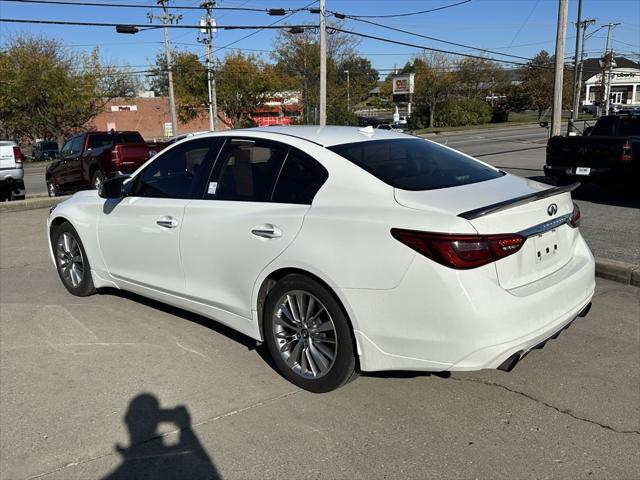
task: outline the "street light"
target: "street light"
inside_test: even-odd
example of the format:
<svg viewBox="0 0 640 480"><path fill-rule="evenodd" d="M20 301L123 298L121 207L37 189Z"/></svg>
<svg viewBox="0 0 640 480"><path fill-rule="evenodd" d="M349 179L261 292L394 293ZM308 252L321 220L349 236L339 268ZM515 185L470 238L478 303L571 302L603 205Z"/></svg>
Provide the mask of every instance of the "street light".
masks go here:
<svg viewBox="0 0 640 480"><path fill-rule="evenodd" d="M344 73L346 73L347 79L347 109L350 114L350 74L349 70L344 70Z"/></svg>
<svg viewBox="0 0 640 480"><path fill-rule="evenodd" d="M138 28L132 25L116 25L116 31L117 33L128 34L135 34L139 32Z"/></svg>

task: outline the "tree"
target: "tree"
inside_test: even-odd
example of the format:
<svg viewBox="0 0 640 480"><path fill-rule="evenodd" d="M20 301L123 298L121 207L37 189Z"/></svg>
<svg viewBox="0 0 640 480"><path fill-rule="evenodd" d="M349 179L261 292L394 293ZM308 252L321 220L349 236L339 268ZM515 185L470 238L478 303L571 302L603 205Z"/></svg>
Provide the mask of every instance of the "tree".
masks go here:
<svg viewBox="0 0 640 480"><path fill-rule="evenodd" d="M426 127L433 127L437 111L444 103L449 96L455 94L455 86L456 74L452 70L452 63L448 57L439 53L422 54L416 57L402 69L402 73L415 73L415 80L413 100L415 105L415 114L412 115L414 127L420 127L416 122L422 123L422 118L427 118Z"/></svg>
<svg viewBox="0 0 640 480"><path fill-rule="evenodd" d="M2 87L0 94L0 122L8 134L23 141L33 141L39 138L54 139L61 143L65 137L80 129L93 117L102 111L107 101L118 96L129 95L137 89L138 81L127 71L100 64L97 49L88 55L71 53L55 40L28 35L21 35L8 41L5 49L0 54L0 80Z"/></svg>
<svg viewBox="0 0 640 480"><path fill-rule="evenodd" d="M177 114L180 121L185 123L204 113L207 109L208 101L208 93L206 69L195 53L179 51L172 51L172 67L175 99ZM166 58L164 52L156 55L156 64L149 75L150 81L149 87L157 96L168 96L168 71L166 65Z"/></svg>
<svg viewBox="0 0 640 480"><path fill-rule="evenodd" d="M234 127L254 126L250 114L262 106L267 99L269 94L276 90L277 84L273 76L272 69L253 54L243 55L240 51L227 54L222 63L218 66L216 75L217 97L218 105L232 121Z"/></svg>
<svg viewBox="0 0 640 480"><path fill-rule="evenodd" d="M354 123L355 118L347 109L347 86L345 69L349 71L349 94L352 106L367 98L369 92L376 84L378 75L368 60L356 54L357 39L347 34L333 32L327 36L327 123L332 124ZM292 34L283 30L277 36L275 40L276 49L272 56L276 63L275 70L286 88L301 90L307 123L314 123L313 114L319 105L319 32L306 30L299 34Z"/></svg>
<svg viewBox="0 0 640 480"><path fill-rule="evenodd" d="M509 86L510 82L510 75L498 64L489 60L469 57L465 57L456 63L457 85L461 95L468 98L478 98L483 99L493 94L500 93L505 93Z"/></svg>
<svg viewBox="0 0 640 480"><path fill-rule="evenodd" d="M539 121L545 109L550 109L553 101L554 83L554 58L548 54L545 50L542 50L525 65L521 72L522 82L521 84L523 92L527 95L530 107L537 109ZM573 89L571 72L565 67L563 78L563 87L562 102L563 108L571 107L572 101Z"/></svg>

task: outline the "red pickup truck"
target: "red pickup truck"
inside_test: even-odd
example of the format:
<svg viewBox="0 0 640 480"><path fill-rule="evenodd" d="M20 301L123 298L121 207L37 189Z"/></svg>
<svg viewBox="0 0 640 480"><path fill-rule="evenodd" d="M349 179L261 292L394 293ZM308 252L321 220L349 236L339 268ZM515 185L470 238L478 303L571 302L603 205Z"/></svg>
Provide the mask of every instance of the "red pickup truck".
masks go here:
<svg viewBox="0 0 640 480"><path fill-rule="evenodd" d="M45 176L49 196L55 196L92 188L98 188L104 179L121 174L130 174L160 150L146 144L139 132L127 131L100 132L94 131L75 135L66 141L57 159L48 166Z"/></svg>

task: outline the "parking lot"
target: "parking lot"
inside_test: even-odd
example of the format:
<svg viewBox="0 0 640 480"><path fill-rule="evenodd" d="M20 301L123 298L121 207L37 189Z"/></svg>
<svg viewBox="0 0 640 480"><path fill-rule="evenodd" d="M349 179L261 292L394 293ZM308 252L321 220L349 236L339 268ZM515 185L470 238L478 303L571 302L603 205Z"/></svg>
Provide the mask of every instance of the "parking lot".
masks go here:
<svg viewBox="0 0 640 480"><path fill-rule="evenodd" d="M44 229L46 209L0 214L0 471L3 479L206 478L637 478L640 467L640 299L638 288L599 279L591 313L540 350L535 350L510 373L495 371L433 375L406 372L366 375L330 394L316 395L296 389L274 372L263 351L246 338L201 317L133 296L112 291L86 298L71 297L63 288L48 257ZM147 407L155 401L160 403L154 416Z"/></svg>

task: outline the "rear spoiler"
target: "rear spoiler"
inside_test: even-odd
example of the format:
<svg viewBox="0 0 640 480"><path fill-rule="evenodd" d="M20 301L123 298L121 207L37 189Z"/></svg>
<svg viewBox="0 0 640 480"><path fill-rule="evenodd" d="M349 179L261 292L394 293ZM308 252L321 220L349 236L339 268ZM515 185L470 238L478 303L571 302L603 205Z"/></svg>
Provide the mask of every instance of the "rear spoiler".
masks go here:
<svg viewBox="0 0 640 480"><path fill-rule="evenodd" d="M538 192L500 202L483 207L458 214L458 216L467 220L471 220L493 213L511 208L528 203L563 193L570 192L581 186L579 181L571 185L551 188Z"/></svg>

